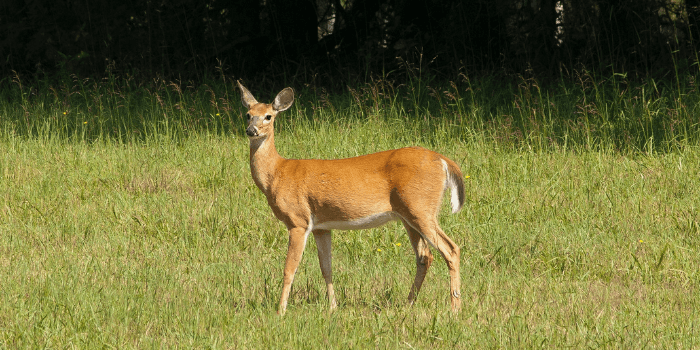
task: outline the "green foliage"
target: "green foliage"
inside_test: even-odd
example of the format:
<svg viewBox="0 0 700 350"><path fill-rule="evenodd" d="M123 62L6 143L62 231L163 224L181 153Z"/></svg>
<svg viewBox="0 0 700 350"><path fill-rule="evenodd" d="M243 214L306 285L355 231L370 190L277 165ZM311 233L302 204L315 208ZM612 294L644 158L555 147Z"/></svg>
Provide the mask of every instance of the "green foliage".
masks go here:
<svg viewBox="0 0 700 350"><path fill-rule="evenodd" d="M404 304L416 269L410 244L400 223L363 231L334 231L334 283L340 308L330 315L313 240L309 241L293 287L289 309L284 319L275 315L287 242L286 232L249 176L248 141L242 134L238 94L229 80L200 86L160 81L144 84L116 79L98 82L73 78L56 84L5 84L1 94L2 128L0 170L0 348L152 348L175 347L204 348L351 348L522 348L539 347L694 348L700 344L695 331L700 326L698 212L700 153L697 143L697 97L689 80L671 88L653 81L634 85L618 75L605 80L581 73L579 82L546 88L524 77L511 84L462 78L450 84L418 78L401 87L381 79L334 96L312 86L299 90L296 105L278 118L276 144L285 157L339 158L410 145L427 146L456 160L467 176L467 204L457 215L447 215L447 200L441 217L442 227L462 248L463 311L455 316L449 312L447 268L437 256L415 306ZM276 91L255 93L261 101L270 99Z"/></svg>
<svg viewBox="0 0 700 350"><path fill-rule="evenodd" d="M700 126L696 117L700 110L700 95L697 78L692 74L674 82L649 79L641 82L629 80L623 73L605 77L585 71L562 77L556 84L541 84L535 77L519 76L472 78L463 73L451 81L439 81L419 68L408 65L405 70L409 80L404 84L396 84L388 76L375 78L369 83L348 87L347 92L332 95L325 88L309 85L296 91L295 116L281 122L279 128L295 128L304 120L317 124L324 121L344 123L385 121L397 126L407 140L424 139L428 142L455 138L467 142L488 142L507 149L527 149L536 151L567 150L612 150L627 153L667 151L699 144ZM239 96L230 79L223 75L204 84L158 79L141 83L132 77L97 80L68 76L55 83L40 80L27 83L17 75L11 81L0 82L0 107L3 114L0 125L7 136L53 138L88 142L106 139L122 142L145 141L150 137L177 139L204 132L219 134L242 134ZM272 99L277 90L259 94L261 100Z"/></svg>
<svg viewBox="0 0 700 350"><path fill-rule="evenodd" d="M296 1L280 0L220 0L122 1L93 0L86 4L70 0L37 1L32 0L5 0L0 3L0 53L0 72L18 71L22 74L68 73L103 77L116 72L151 78L161 76L204 82L207 73L221 67L238 76L274 81L306 81L315 79L326 86L344 86L348 78L366 82L372 75L397 69L402 59L410 59L419 54L433 61L435 69L445 76L466 68L470 74L505 71L523 74L531 69L547 77L556 77L559 71L585 68L608 72L619 71L640 76L662 77L673 73L673 65L679 65L683 73L697 70L699 4L698 0L470 0L359 0L347 1L313 0Z"/></svg>

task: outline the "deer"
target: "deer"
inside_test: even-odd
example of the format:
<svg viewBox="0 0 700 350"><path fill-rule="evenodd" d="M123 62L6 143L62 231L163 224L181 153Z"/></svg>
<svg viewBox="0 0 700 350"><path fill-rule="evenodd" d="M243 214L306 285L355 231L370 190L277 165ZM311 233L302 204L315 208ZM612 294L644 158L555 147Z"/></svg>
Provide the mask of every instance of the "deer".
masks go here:
<svg viewBox="0 0 700 350"><path fill-rule="evenodd" d="M438 250L447 264L450 281L451 310L456 313L461 309L460 288L460 247L441 230L438 219L444 193L449 187L452 213L458 212L465 203L465 187L463 174L455 162L436 152L420 147L407 147L343 159L287 159L280 156L275 147L274 123L278 114L290 108L294 101L294 91L289 86L280 91L271 104L260 103L238 80L243 105L246 109L247 126L245 131L250 143L249 161L253 181L265 196L274 215L286 226L289 237L281 294L277 314L285 315L292 284L310 233L315 239L321 272L327 288L327 296L331 311L337 308L332 278L331 230L356 230L373 228L394 221L401 221L408 234L416 259L416 274L408 296L408 302L413 306L433 258L430 247Z"/></svg>

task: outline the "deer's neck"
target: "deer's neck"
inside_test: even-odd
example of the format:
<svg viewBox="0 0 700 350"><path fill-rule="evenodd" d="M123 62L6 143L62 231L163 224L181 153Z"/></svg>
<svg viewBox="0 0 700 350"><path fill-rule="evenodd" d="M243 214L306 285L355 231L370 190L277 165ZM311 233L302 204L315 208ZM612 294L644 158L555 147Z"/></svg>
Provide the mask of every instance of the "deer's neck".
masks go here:
<svg viewBox="0 0 700 350"><path fill-rule="evenodd" d="M252 176L257 186L264 194L268 194L277 166L283 159L278 153L275 147L274 140L274 134L271 134L264 138L250 140L250 164Z"/></svg>

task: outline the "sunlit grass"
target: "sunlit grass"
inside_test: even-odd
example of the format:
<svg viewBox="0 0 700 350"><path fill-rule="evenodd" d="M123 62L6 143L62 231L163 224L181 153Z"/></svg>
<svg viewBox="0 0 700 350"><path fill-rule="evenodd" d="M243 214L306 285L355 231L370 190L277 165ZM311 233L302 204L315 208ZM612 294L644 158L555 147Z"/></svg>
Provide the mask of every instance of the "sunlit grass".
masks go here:
<svg viewBox="0 0 700 350"><path fill-rule="evenodd" d="M22 86L30 119L19 103L3 103L0 177L0 348L116 347L121 348L203 347L220 348L349 348L513 348L536 347L692 348L698 346L700 266L697 199L700 195L700 153L691 134L649 148L588 132L561 134L538 98L517 97L521 111L535 109L532 126L505 125L528 118L503 114L514 105L485 101L485 95L464 91L453 102L422 109L430 116L419 119L401 99L403 90L378 83L345 99L302 89L295 108L279 116L276 141L279 152L286 157L340 158L409 145L423 145L456 160L466 175L467 203L459 214L447 215L447 201L441 217L442 227L462 248L463 312L450 314L447 271L443 260L437 256L414 307L405 305L415 266L410 243L400 223L363 231L334 231L334 280L339 309L330 315L314 243L310 240L296 278L285 318L276 315L287 243L286 228L275 218L249 175L247 139L241 135L237 93L223 84L201 94L178 93L168 83L151 90L141 85L105 101L111 101L94 120L84 117L100 105L89 94L113 88L108 81L67 97L70 107L62 106L62 99ZM644 108L639 113L664 119L662 107ZM648 105L662 106L676 103L658 99ZM535 129L552 131L552 142ZM194 109L178 109L179 98ZM697 128L689 114L684 126ZM102 129L79 130L101 122ZM695 110L685 96L687 114ZM89 102L74 102L84 94Z"/></svg>
<svg viewBox="0 0 700 350"><path fill-rule="evenodd" d="M399 85L386 78L378 78L367 84L334 94L312 85L295 86L297 100L294 107L300 116L277 127L295 130L296 126L307 121L316 126L324 121L345 124L368 131L375 120L390 122L389 131L407 141L459 140L463 142L488 142L504 149L541 151L562 150L609 150L625 153L671 151L698 145L700 140L700 95L694 75L674 81L629 81L623 74L601 77L587 71L575 72L556 81L543 83L530 76L470 77L463 74L445 82L415 78ZM213 79L204 84L157 79L137 82L133 77L123 78L111 77L100 80L71 76L52 83L47 80L33 81L16 77L0 81L0 124L5 134L23 137L56 137L78 141L109 139L120 142L143 141L153 134L175 139L203 132L218 134L233 133L240 134L241 112L238 93L231 78ZM268 91L274 87L259 87L252 83L261 100L270 100L277 91Z"/></svg>

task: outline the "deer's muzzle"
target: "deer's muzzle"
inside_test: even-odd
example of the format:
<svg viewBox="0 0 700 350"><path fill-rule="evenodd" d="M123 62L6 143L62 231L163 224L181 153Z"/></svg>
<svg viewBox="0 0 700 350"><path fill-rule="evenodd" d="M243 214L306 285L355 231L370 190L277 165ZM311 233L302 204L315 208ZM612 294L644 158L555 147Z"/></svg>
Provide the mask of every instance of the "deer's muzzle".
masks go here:
<svg viewBox="0 0 700 350"><path fill-rule="evenodd" d="M246 134L250 137L258 136L258 132L256 127L251 125L246 130Z"/></svg>

